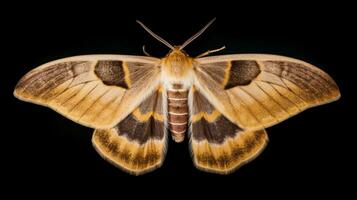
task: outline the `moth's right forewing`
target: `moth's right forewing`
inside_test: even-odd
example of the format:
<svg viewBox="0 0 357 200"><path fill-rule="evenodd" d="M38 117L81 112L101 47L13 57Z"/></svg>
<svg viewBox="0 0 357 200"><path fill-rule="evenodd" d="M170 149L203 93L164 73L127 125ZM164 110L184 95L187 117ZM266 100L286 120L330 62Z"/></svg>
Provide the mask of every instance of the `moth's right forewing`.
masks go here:
<svg viewBox="0 0 357 200"><path fill-rule="evenodd" d="M25 75L18 83L13 94L19 99L49 107L72 120L86 126L94 128L105 129L110 128L114 126L131 112L149 95L158 87L160 75L158 67L159 59L148 57L115 55L91 55L87 56L78 56L62 59L48 63L34 69Z"/></svg>
<svg viewBox="0 0 357 200"><path fill-rule="evenodd" d="M246 130L259 130L274 125L308 108L337 100L341 96L337 85L329 75L311 64L295 59L282 56L259 54L234 54L236 55L217 56L201 58L196 60L195 74L196 78L195 85L218 110L230 120Z"/></svg>

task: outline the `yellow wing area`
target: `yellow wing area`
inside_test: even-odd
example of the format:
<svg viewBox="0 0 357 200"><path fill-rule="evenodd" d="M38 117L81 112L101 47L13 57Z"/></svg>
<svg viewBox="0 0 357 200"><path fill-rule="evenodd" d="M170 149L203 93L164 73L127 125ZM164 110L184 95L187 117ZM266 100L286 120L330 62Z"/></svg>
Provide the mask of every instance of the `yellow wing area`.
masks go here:
<svg viewBox="0 0 357 200"><path fill-rule="evenodd" d="M195 85L210 102L225 116L230 120L246 130L259 130L271 126L292 116L308 108L337 100L341 96L338 87L332 78L326 73L314 66L305 62L287 57L279 56L255 54L240 54L236 55L218 56L198 59L195 73L196 79ZM229 82L230 87L226 88Z"/></svg>
<svg viewBox="0 0 357 200"><path fill-rule="evenodd" d="M93 145L97 151L103 158L111 163L116 166L125 171L135 175L139 175L153 170L161 166L163 162L165 156L166 148L166 137L161 140L150 139L143 144L140 144L129 140L127 137L118 135L117 129L111 129L107 130L95 130L93 135L92 140Z"/></svg>
<svg viewBox="0 0 357 200"><path fill-rule="evenodd" d="M136 108L148 94L152 93L158 87L159 81L159 71L156 66L159 60L155 58L134 56L106 55L93 55L89 56L79 56L67 58L51 62L34 69L25 75L18 83L13 94L19 99L49 107L70 119L76 122L89 127L103 129L107 129L114 126Z"/></svg>
<svg viewBox="0 0 357 200"><path fill-rule="evenodd" d="M264 149L268 142L268 137L265 130L261 130L257 131L253 131L237 132L235 137L226 139L224 143L220 144L213 144L206 140L198 142L193 139L191 143L191 148L193 155L193 159L195 166L199 169L213 173L226 174L230 173L247 163L259 155Z"/></svg>

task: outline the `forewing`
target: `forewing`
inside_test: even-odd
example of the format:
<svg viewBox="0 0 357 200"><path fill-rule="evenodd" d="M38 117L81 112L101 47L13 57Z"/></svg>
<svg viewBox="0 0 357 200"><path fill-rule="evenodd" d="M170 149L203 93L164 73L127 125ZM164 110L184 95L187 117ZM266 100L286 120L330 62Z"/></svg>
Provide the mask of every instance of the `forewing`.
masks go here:
<svg viewBox="0 0 357 200"><path fill-rule="evenodd" d="M158 88L159 78L158 59L147 57L113 55L91 55L87 56L79 56L62 59L48 63L34 69L25 75L18 83L13 94L19 99L30 102L50 107L70 119L88 127L104 129L111 128L131 112L149 95Z"/></svg>
<svg viewBox="0 0 357 200"><path fill-rule="evenodd" d="M253 130L258 130L268 127L288 118L310 107L327 103L336 100L340 97L339 89L333 79L327 74L321 70L305 62L287 57L270 55L256 54L239 54L233 55L209 57L197 59L195 70L196 79L195 84L217 109L221 111L226 117L244 129Z"/></svg>

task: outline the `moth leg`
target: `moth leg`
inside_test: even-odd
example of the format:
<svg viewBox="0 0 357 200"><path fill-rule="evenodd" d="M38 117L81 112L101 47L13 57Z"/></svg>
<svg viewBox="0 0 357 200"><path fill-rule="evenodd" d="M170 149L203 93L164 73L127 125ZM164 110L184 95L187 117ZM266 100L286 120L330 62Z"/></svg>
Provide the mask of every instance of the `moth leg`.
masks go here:
<svg viewBox="0 0 357 200"><path fill-rule="evenodd" d="M212 53L214 53L222 50L226 48L225 46L222 47L217 49L211 50L209 50L197 56L196 58L198 58L206 56Z"/></svg>
<svg viewBox="0 0 357 200"><path fill-rule="evenodd" d="M151 55L146 51L145 46L144 44L142 48L144 54L147 56L151 57Z"/></svg>

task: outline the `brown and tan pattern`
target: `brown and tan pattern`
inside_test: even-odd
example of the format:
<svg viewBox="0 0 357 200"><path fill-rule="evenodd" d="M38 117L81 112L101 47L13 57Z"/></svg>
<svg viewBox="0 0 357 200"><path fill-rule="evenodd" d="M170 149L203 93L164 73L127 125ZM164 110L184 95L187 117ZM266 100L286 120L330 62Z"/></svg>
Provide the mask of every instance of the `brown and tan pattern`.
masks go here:
<svg viewBox="0 0 357 200"><path fill-rule="evenodd" d="M125 76L125 72L123 66L123 62L121 61L113 61L107 60L109 61L98 61L96 65L95 66L94 71L98 78L102 80L102 81L105 85L122 87L123 88L128 89L129 85L127 81L126 83Z"/></svg>
<svg viewBox="0 0 357 200"><path fill-rule="evenodd" d="M211 57L199 59L201 64L195 72L198 81L197 86L208 98L213 105L231 121L245 129L252 130L259 130L271 126L296 114L310 107L319 105L333 101L339 98L340 95L338 87L331 77L324 72L309 64L295 59L279 56L252 54L242 54L229 56ZM206 73L206 61L209 68L213 66L214 59L221 71L227 71L230 63L235 63L236 66L248 69L241 69L237 71L239 75L235 75L236 83L240 82L246 84L237 84L237 86L226 90L221 90L222 82L217 82L218 79L209 75L211 73ZM227 65L221 64L225 61Z"/></svg>
<svg viewBox="0 0 357 200"><path fill-rule="evenodd" d="M243 60L240 60L236 61L231 61L229 70L227 70L227 74L224 75L227 76L227 83L225 83L224 87L225 89L229 89L238 86L247 85L251 83L251 81L255 79L260 73L261 72L257 62L252 60L248 60L242 61Z"/></svg>
<svg viewBox="0 0 357 200"><path fill-rule="evenodd" d="M216 109L212 105L202 94L193 87L190 92L192 103L190 107L191 112L191 116L190 120L191 124L190 130L192 135L192 140L199 141L206 140L210 143L216 144L220 144L224 142L226 138L231 138L236 136L236 132L241 130L238 126L228 120Z"/></svg>
<svg viewBox="0 0 357 200"><path fill-rule="evenodd" d="M131 141L127 138L123 136L119 136L115 129L111 129L107 130L95 130L92 138L92 142L95 148L100 155L114 165L124 170L125 171L135 175L139 175L153 170L161 166L164 158L165 154L166 143L160 140L149 140L145 142L147 143L140 144Z"/></svg>
<svg viewBox="0 0 357 200"><path fill-rule="evenodd" d="M177 142L183 142L189 122L190 145L194 163L197 168L214 173L227 174L251 160L260 153L267 143L268 139L265 129L308 108L337 100L341 96L338 87L331 77L311 64L295 59L281 56L260 54L239 54L220 56L204 57L211 53L218 52L226 47L207 51L194 58L189 56L183 49L200 35L214 22L215 18L180 46L173 46L140 22L136 21L153 37L172 50L162 59L152 57L143 49L146 56L112 55L93 55L69 57L48 63L34 69L25 75L16 86L14 94L19 99L49 107L78 123L96 129L92 138L93 145L103 158L130 173L138 175L150 171L162 165L166 150L167 129L170 130L173 140Z"/></svg>
<svg viewBox="0 0 357 200"><path fill-rule="evenodd" d="M233 61L218 62L212 63L208 63L202 66L205 74L209 75L212 79L218 83L225 89L230 89L230 88L242 85L247 85L255 78L260 74L260 69L257 62L253 60L235 60ZM200 67L197 68L201 71Z"/></svg>
<svg viewBox="0 0 357 200"><path fill-rule="evenodd" d="M192 96L192 103L190 108L191 112L191 124L190 128L191 136L191 149L195 165L200 169L207 171L226 174L231 172L257 155L263 148L267 142L268 138L264 130L253 132L244 131L235 124L231 122L212 106L208 100L199 92L193 88L190 93Z"/></svg>
<svg viewBox="0 0 357 200"><path fill-rule="evenodd" d="M154 93L141 103L139 107L132 113L119 123L114 128L107 130L96 130L93 136L93 144L102 157L108 160L117 166L131 173L138 175L154 169L160 166L163 162L166 148L166 138L167 138L164 126L164 119L162 99L162 93L159 91Z"/></svg>
<svg viewBox="0 0 357 200"><path fill-rule="evenodd" d="M174 89L170 90L169 89L167 93L168 103L168 118L169 128L172 135L173 140L176 142L181 142L184 140L188 122L188 107L187 103L188 99L188 91L182 91L182 86L180 85L174 85Z"/></svg>
<svg viewBox="0 0 357 200"><path fill-rule="evenodd" d="M257 131L238 131L235 133L235 137L230 137L226 139L223 143L218 144L212 143L207 140L195 141L197 140L192 139L191 144L191 149L195 166L199 169L210 172L215 173L223 174L227 174L232 172L253 159L260 154L268 142L268 137L265 130L259 130Z"/></svg>
<svg viewBox="0 0 357 200"><path fill-rule="evenodd" d="M146 93L152 92L159 85L159 70L155 67L155 63L147 64L141 68L126 68L131 62L125 60L129 58L120 56L115 60L116 56L82 56L70 58L52 62L39 67L29 72L20 80L15 89L14 95L22 100L47 106L62 114L70 119L83 125L95 128L110 128L135 109L142 100ZM103 59L109 57L113 57L113 59Z"/></svg>
<svg viewBox="0 0 357 200"><path fill-rule="evenodd" d="M172 46L139 22L150 34L172 50L162 59L147 56L101 55L75 56L54 61L33 69L20 80L15 89L14 94L19 99L49 107L72 120L81 124L95 129L92 140L94 146L101 156L115 165L130 173L138 175L159 167L163 162L166 150L167 129L170 130L173 140L177 142L183 141L189 122L190 143L194 164L200 169L215 173L227 174L257 156L267 144L268 138L265 129L308 108L337 100L340 96L338 87L329 75L308 63L287 57L261 54L241 54L221 56L203 57L222 48L206 52L195 58L190 57L182 49L200 35L214 21L212 21L181 46Z"/></svg>

